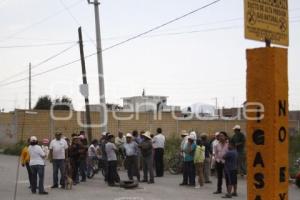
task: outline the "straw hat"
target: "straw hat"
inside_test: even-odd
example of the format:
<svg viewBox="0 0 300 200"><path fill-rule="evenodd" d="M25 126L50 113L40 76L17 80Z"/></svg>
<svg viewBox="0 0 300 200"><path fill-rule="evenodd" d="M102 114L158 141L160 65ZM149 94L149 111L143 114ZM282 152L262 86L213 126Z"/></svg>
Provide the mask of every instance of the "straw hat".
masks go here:
<svg viewBox="0 0 300 200"><path fill-rule="evenodd" d="M102 136L106 136L107 132L102 132Z"/></svg>
<svg viewBox="0 0 300 200"><path fill-rule="evenodd" d="M181 136L188 136L189 135L187 131L186 130L182 130L181 132Z"/></svg>
<svg viewBox="0 0 300 200"><path fill-rule="evenodd" d="M148 138L151 139L152 139L151 136L151 132L150 131L146 131L143 135L143 136Z"/></svg>
<svg viewBox="0 0 300 200"><path fill-rule="evenodd" d="M195 137L190 135L189 134L188 139L189 139L194 141L195 139Z"/></svg>
<svg viewBox="0 0 300 200"><path fill-rule="evenodd" d="M208 137L208 134L206 133L201 133L200 137Z"/></svg>
<svg viewBox="0 0 300 200"><path fill-rule="evenodd" d="M240 130L241 129L240 125L235 125L233 128L233 130Z"/></svg>
<svg viewBox="0 0 300 200"><path fill-rule="evenodd" d="M127 133L126 136L126 137L131 138L132 138L132 134L131 133Z"/></svg>
<svg viewBox="0 0 300 200"><path fill-rule="evenodd" d="M110 133L109 133L106 135L107 139L110 139L114 137L114 135Z"/></svg>
<svg viewBox="0 0 300 200"><path fill-rule="evenodd" d="M31 136L30 138L30 142L37 141L37 137L35 136Z"/></svg>

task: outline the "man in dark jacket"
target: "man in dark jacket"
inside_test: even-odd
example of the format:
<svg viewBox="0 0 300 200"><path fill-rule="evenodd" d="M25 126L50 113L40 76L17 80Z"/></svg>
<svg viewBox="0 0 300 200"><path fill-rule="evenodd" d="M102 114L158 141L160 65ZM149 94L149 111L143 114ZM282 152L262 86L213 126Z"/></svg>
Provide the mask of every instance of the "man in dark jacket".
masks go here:
<svg viewBox="0 0 300 200"><path fill-rule="evenodd" d="M79 178L78 174L80 165L80 159L79 161L80 153L79 151L80 147L80 139L77 135L73 134L72 137L72 143L69 149L69 154L72 171L72 179L74 184L78 184L79 182Z"/></svg>
<svg viewBox="0 0 300 200"><path fill-rule="evenodd" d="M245 147L246 139L245 135L241 132L241 127L238 125L237 125L233 127L234 133L234 134L231 139L231 142L235 145L238 155L238 173L242 176L244 176L246 173L246 164Z"/></svg>
<svg viewBox="0 0 300 200"><path fill-rule="evenodd" d="M211 183L210 178L211 159L212 150L210 142L208 141L208 137L206 133L202 133L201 136L201 140L203 144L205 147L205 152L204 169L204 177L205 183Z"/></svg>
<svg viewBox="0 0 300 200"><path fill-rule="evenodd" d="M153 184L154 182L153 163L153 158L152 153L153 149L152 144L151 133L148 131L142 135L143 137L143 142L138 146L140 147L143 161L143 169L144 177L142 181L143 182L147 182L150 184ZM150 175L150 180L148 181L148 171Z"/></svg>

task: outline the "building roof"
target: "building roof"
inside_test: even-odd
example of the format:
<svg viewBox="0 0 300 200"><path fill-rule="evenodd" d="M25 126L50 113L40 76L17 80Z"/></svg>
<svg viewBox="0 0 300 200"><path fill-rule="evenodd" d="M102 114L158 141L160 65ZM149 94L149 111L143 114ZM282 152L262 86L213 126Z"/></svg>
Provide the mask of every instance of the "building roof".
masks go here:
<svg viewBox="0 0 300 200"><path fill-rule="evenodd" d="M168 96L164 96L154 95L146 95L144 96L139 96L125 97L120 98L122 99L126 99L141 98L168 98Z"/></svg>

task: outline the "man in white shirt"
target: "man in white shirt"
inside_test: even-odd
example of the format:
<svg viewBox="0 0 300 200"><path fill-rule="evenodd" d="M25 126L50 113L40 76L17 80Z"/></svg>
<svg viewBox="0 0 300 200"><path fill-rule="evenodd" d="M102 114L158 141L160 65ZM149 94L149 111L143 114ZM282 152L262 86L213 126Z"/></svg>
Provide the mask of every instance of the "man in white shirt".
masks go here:
<svg viewBox="0 0 300 200"><path fill-rule="evenodd" d="M32 173L32 181L31 190L34 195L36 193L37 185L37 177L39 177L39 186L38 191L39 189L39 194L43 195L47 195L48 194L44 189L44 178L45 164L44 159L46 155L45 154L41 147L38 145L38 141L36 137L34 136L33 135L30 139L30 145L28 149L30 156L30 163L29 163Z"/></svg>
<svg viewBox="0 0 300 200"><path fill-rule="evenodd" d="M117 152L117 156L118 164L121 165L122 165L125 155L124 157L124 145L126 141L126 139L123 133L124 132L119 131L117 137L115 137L115 144L118 150Z"/></svg>
<svg viewBox="0 0 300 200"><path fill-rule="evenodd" d="M97 151L98 145L98 141L95 139L94 139L88 149L88 155L87 164L88 162L87 169L87 175L90 175L94 169L93 168L94 161L97 161L98 159Z"/></svg>
<svg viewBox="0 0 300 200"><path fill-rule="evenodd" d="M113 143L114 139L114 137L112 134L108 133L107 135L107 139L108 141L105 145L105 150L107 157L108 162L107 181L109 186L115 186L115 182L120 182L120 179L117 170L117 158L116 154L117 148L115 144Z"/></svg>
<svg viewBox="0 0 300 200"><path fill-rule="evenodd" d="M67 157L67 153L68 145L66 141L62 137L62 133L58 132L56 133L55 134L55 139L52 140L49 147L50 151L49 158L53 165L53 184L51 188L58 188L58 169L60 172L60 176L61 174L60 180L60 184L63 189L65 186L65 160Z"/></svg>
<svg viewBox="0 0 300 200"><path fill-rule="evenodd" d="M211 143L212 154L211 167L211 173L214 174L216 173L216 165L215 150L216 146L219 142L219 132L217 132L216 131L215 136Z"/></svg>
<svg viewBox="0 0 300 200"><path fill-rule="evenodd" d="M164 155L165 141L165 137L162 133L162 129L161 128L157 128L157 134L155 135L153 139L154 157L156 172L156 177L163 177L164 173Z"/></svg>
<svg viewBox="0 0 300 200"><path fill-rule="evenodd" d="M138 181L140 181L140 173L138 167L138 154L139 150L138 145L134 140L133 142L133 137L131 133L127 133L126 136L126 142L124 145L125 152L126 158L126 165L128 177L131 180L133 180L133 176L136 176Z"/></svg>

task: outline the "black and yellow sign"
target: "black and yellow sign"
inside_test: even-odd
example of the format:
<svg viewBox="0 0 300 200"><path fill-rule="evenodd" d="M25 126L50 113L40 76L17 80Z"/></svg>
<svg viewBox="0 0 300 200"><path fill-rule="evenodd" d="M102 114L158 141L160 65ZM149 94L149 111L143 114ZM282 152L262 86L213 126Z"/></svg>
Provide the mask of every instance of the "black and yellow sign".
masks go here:
<svg viewBox="0 0 300 200"><path fill-rule="evenodd" d="M288 4L288 0L244 0L244 5L245 9L244 13L245 27L245 38L260 41L271 40L272 43L287 46L289 45L289 31Z"/></svg>
<svg viewBox="0 0 300 200"><path fill-rule="evenodd" d="M255 49L247 50L247 105L246 110L252 111L246 114L248 118L247 125L247 156L248 172L247 174L248 200L288 200L288 180L289 182L288 165L288 88L287 53L287 49L281 48L261 48Z"/></svg>

